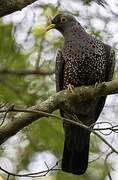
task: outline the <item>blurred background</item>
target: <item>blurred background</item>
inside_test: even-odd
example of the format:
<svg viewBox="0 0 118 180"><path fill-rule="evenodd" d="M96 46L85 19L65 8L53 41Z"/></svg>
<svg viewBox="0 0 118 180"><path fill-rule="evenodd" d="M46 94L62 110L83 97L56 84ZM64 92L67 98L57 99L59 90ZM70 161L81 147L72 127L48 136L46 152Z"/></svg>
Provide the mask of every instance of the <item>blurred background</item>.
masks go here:
<svg viewBox="0 0 118 180"><path fill-rule="evenodd" d="M116 14L118 11L118 4L117 0L107 0L107 4L101 2L100 4L93 2L90 3L86 0L69 0L65 1L49 0L39 0L20 11L15 12L0 19L0 98L0 106L6 104L6 107L14 103L16 108L26 108L40 103L47 99L51 95L55 93L55 77L54 73L55 65L55 59L57 51L63 42L63 38L61 34L55 30L44 33L47 26L55 15L61 12L66 12L74 15L85 29L89 33L113 47L116 54L116 65L114 79L117 79L118 73L118 19L118 15ZM60 168L63 149L64 137L62 122L56 119L46 118L41 118L22 130L3 144L0 148L0 166L8 171L19 174L37 172L47 170L47 166L50 168L55 165L58 160L60 162L56 168ZM91 139L89 166L86 174L79 176L74 175L62 172L61 170L55 171L50 171L46 176L41 178L39 177L32 178L28 177L9 177L10 180L36 180L40 179L47 180L108 180L109 178L107 169L105 163L106 156L110 151L109 147L92 134ZM118 109L117 94L108 97L103 111L98 121L99 122L105 122L98 127L109 127L108 121L113 125L117 125ZM108 157L107 163L112 179L117 180L118 178L118 156L114 153ZM106 131L99 133L111 144L118 150L118 137L117 133ZM7 114L4 124L13 119L17 114L12 112ZM7 175L0 170L0 180L4 180L7 179ZM2 122L4 114L0 114L0 121ZM59 111L55 111L54 114L59 115Z"/></svg>

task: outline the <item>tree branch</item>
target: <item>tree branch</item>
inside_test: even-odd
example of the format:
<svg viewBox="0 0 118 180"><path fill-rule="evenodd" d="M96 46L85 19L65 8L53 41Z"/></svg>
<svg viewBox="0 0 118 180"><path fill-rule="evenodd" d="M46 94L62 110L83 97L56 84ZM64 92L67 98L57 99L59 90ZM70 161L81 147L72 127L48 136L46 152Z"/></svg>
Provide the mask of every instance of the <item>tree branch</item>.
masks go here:
<svg viewBox="0 0 118 180"><path fill-rule="evenodd" d="M71 105L75 100L79 103L85 101L89 99L92 99L97 97L106 96L106 95L118 93L118 81L116 80L113 81L99 84L97 87L91 86L82 86L78 88L75 88L73 93L69 92L68 90L64 90L60 92L56 93L48 98L48 99L40 104L34 106L27 109L26 112L20 114L19 117L15 118L13 121L9 122L4 126L3 125L0 129L0 144L1 144L7 140L9 138L14 135L19 131L34 121L42 117L48 117L49 115L45 113L51 113L57 109L58 109L64 105L69 104ZM28 112L28 111L32 111L33 112ZM9 110L12 111L12 109Z"/></svg>
<svg viewBox="0 0 118 180"><path fill-rule="evenodd" d="M37 70L20 70L22 71L18 70L20 71L13 70L1 69L0 72L0 74L9 75L19 75L17 76L21 75L19 76L24 75L41 75L45 76L46 75L50 75L54 74L54 71L44 71L36 69Z"/></svg>
<svg viewBox="0 0 118 180"><path fill-rule="evenodd" d="M22 9L26 6L36 1L37 0L0 0L0 17L7 15L14 12Z"/></svg>

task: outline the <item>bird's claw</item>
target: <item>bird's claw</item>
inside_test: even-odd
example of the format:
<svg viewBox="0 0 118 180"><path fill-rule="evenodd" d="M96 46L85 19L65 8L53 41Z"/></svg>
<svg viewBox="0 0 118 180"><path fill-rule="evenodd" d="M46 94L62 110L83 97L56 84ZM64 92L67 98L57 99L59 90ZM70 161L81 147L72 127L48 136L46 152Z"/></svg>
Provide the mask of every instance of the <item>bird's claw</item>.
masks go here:
<svg viewBox="0 0 118 180"><path fill-rule="evenodd" d="M67 86L67 89L71 92L73 93L74 86L69 83Z"/></svg>
<svg viewBox="0 0 118 180"><path fill-rule="evenodd" d="M102 82L98 81L95 83L95 87L96 87Z"/></svg>

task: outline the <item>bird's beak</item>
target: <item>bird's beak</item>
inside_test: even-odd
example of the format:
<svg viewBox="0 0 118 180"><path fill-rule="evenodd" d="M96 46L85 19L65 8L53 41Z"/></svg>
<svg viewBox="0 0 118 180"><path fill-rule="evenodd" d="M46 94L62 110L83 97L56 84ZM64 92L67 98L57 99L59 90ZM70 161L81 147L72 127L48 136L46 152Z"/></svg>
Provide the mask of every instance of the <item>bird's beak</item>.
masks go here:
<svg viewBox="0 0 118 180"><path fill-rule="evenodd" d="M55 28L55 24L50 24L46 29L46 31L50 31L48 30Z"/></svg>

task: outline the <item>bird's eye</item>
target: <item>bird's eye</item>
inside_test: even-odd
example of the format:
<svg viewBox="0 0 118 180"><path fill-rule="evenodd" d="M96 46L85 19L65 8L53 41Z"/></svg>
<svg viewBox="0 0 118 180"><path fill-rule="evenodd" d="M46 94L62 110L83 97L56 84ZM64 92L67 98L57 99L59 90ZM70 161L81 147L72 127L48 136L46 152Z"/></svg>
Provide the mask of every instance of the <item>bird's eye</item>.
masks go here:
<svg viewBox="0 0 118 180"><path fill-rule="evenodd" d="M61 17L60 21L61 19L61 23L63 23L67 22L67 18L63 16L64 17Z"/></svg>

